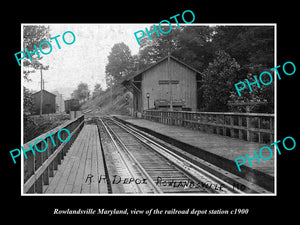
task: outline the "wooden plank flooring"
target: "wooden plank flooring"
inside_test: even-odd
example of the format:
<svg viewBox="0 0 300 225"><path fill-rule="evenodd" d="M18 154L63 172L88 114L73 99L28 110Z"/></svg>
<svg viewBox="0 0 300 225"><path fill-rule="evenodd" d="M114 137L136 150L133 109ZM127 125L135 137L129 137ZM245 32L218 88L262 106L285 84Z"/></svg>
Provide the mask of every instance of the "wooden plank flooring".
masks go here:
<svg viewBox="0 0 300 225"><path fill-rule="evenodd" d="M68 194L75 193L101 193L105 194L108 193L106 184L102 182L103 183L98 183L98 177L105 174L104 169L103 162L102 153L97 127L98 126L89 124L84 126L82 130L68 152L51 181L49 185L45 187L45 193L64 193ZM88 176L94 176L90 179L87 179Z"/></svg>
<svg viewBox="0 0 300 225"><path fill-rule="evenodd" d="M254 150L258 153L260 148L268 144L262 144L235 139L228 137L212 134L177 126L173 126L154 122L148 120L140 119L135 119L128 117L116 116L123 119L132 124L152 130L156 132L170 137L176 140L192 145L196 147L220 156L233 161L239 157L245 157L246 154L248 154L250 158L254 157ZM253 168L264 173L274 176L274 168L275 160L274 162L274 155L270 160L261 162L260 165L256 160L252 160ZM263 155L265 158L269 157L267 150ZM249 164L244 164L249 167Z"/></svg>

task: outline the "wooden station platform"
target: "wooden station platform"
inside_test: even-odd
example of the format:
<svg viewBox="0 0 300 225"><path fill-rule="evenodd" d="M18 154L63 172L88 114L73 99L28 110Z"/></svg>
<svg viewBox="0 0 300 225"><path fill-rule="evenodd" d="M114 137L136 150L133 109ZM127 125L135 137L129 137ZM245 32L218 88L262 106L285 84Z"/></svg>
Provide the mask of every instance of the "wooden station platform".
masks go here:
<svg viewBox="0 0 300 225"><path fill-rule="evenodd" d="M79 193L88 193L86 194L95 193L108 193L107 186L105 183L98 183L98 179L99 175L105 174L101 149L99 137L97 127L96 125L86 124L82 129L77 138L69 150L54 176L50 181L49 185L46 186L44 193L62 193L66 194ZM88 175L92 179L87 179Z"/></svg>
<svg viewBox="0 0 300 225"><path fill-rule="evenodd" d="M242 140L214 134L207 133L200 131L196 130L192 130L184 127L167 125L143 119L138 119L127 116L123 116L113 115L116 117L123 120L127 123L134 125L145 130L153 131L158 134L189 145L195 147L200 150L204 152L208 152L208 158L204 160L210 160L216 156L220 156L217 158L222 158L227 160L223 161L218 159L217 160L220 164L228 161L231 166L231 172L235 171L237 175L245 173L242 166L241 168L242 172L239 172L234 160L239 157L247 157L244 155L248 154L250 158L254 157L254 150L259 154L260 148L268 144L261 144L254 142L250 142ZM265 161L261 159L259 164L256 159L251 160L253 167L250 166L247 160L244 165L248 168L253 169L269 176L274 177L274 166L275 162L274 157L275 153L270 160ZM267 151L263 151L263 156L267 159L271 154ZM247 174L244 176L250 176Z"/></svg>
<svg viewBox="0 0 300 225"><path fill-rule="evenodd" d="M120 119L145 131L149 131L171 139L172 140L187 145L189 151L189 145L193 154L219 167L235 174L264 187L268 187L269 190L273 191L274 175L275 172L274 167L275 161L273 156L269 161L261 160L260 165L255 158L252 161L253 167L250 167L248 162L245 163L246 167L241 166L242 172L239 172L234 161L238 157L244 157L247 153L250 158L254 156L254 150L258 153L260 148L266 145L255 143L218 135L176 126L167 125L142 119L136 119L131 117L121 116L115 116ZM103 156L97 126L94 124L85 124L81 131L59 166L53 178L50 178L49 186L45 184L44 193L55 194L108 194L106 182L98 182L99 177L105 175L103 163ZM115 163L110 153L106 153L106 157L110 163ZM269 152L266 152L265 158L269 158ZM89 175L93 178L88 179Z"/></svg>

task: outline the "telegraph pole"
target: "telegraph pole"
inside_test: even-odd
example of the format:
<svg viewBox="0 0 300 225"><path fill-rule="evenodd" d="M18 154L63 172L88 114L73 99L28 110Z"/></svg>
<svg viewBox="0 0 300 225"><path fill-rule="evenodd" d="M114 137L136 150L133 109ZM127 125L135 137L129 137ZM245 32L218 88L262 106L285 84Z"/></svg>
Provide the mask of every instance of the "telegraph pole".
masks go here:
<svg viewBox="0 0 300 225"><path fill-rule="evenodd" d="M41 94L40 101L41 99L40 104L40 116L42 116L42 112L43 100L43 80L42 69L42 65L40 69L41 77Z"/></svg>

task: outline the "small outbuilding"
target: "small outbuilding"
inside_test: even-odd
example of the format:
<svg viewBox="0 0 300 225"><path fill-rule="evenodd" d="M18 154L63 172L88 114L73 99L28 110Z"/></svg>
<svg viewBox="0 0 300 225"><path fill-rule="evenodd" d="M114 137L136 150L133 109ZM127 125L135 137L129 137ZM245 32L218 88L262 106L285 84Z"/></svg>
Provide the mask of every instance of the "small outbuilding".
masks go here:
<svg viewBox="0 0 300 225"><path fill-rule="evenodd" d="M56 95L45 90L42 90L42 92L40 91L37 92L32 94L32 97L34 105L34 114L36 115L40 114L41 98L41 92L42 94L42 114L46 114L55 113L56 111L56 100L55 102Z"/></svg>
<svg viewBox="0 0 300 225"><path fill-rule="evenodd" d="M200 79L201 73L190 66L172 56L166 56L152 65L143 70L138 72L124 81L122 82L133 94L133 109L134 113L141 113L145 110L149 109L168 110L183 110L196 111L197 107L197 91L200 85Z"/></svg>
<svg viewBox="0 0 300 225"><path fill-rule="evenodd" d="M78 111L80 107L80 104L78 99L71 99L63 101L65 102L65 111L66 113L70 113L70 111Z"/></svg>

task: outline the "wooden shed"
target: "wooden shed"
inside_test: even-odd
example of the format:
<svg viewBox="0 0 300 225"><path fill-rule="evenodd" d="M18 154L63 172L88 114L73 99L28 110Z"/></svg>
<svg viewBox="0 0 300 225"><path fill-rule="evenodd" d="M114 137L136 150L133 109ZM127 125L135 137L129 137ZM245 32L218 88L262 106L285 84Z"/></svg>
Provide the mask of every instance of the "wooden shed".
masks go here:
<svg viewBox="0 0 300 225"><path fill-rule="evenodd" d="M197 93L200 77L200 72L188 65L172 56L166 56L154 64L139 72L122 82L126 87L130 89L133 94L133 109L135 113L140 112L140 113L148 109L171 110L187 110L196 111L197 107Z"/></svg>
<svg viewBox="0 0 300 225"><path fill-rule="evenodd" d="M79 100L77 99L68 99L70 100L66 100L64 101L65 105L65 111L66 113L70 113L70 111L78 111L80 107Z"/></svg>
<svg viewBox="0 0 300 225"><path fill-rule="evenodd" d="M42 90L43 98L42 110L42 114L46 114L55 113L56 111L56 105L55 101L56 95L45 90ZM37 93L32 94L32 97L34 105L34 114L38 115L40 113L41 97L41 91L35 92Z"/></svg>

